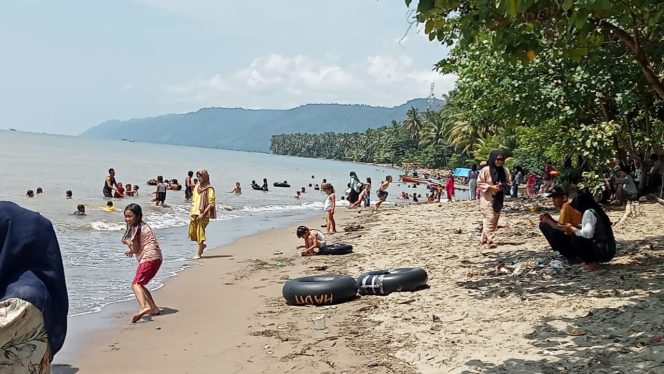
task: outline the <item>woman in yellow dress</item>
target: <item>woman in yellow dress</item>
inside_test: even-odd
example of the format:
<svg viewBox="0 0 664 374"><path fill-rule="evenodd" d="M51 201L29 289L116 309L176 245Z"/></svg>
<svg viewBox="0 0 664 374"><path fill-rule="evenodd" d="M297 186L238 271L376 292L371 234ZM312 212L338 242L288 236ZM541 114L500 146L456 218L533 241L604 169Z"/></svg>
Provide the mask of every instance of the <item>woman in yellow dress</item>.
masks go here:
<svg viewBox="0 0 664 374"><path fill-rule="evenodd" d="M205 242L206 240L205 230L210 220L216 218L216 198L215 191L210 183L208 171L205 169L199 169L196 174L198 179L198 183L193 190L192 201L192 205L190 213L190 220L188 233L189 239L198 243L198 247L197 252L193 259L199 259L203 256L203 252L207 246Z"/></svg>

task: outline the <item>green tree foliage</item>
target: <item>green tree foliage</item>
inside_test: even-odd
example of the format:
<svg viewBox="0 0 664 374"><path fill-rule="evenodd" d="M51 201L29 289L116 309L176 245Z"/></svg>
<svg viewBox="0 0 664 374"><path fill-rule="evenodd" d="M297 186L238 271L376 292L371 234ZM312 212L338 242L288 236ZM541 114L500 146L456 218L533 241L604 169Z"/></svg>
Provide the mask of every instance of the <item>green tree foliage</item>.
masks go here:
<svg viewBox="0 0 664 374"><path fill-rule="evenodd" d="M514 151L514 162L537 171L547 159L561 167L564 160L574 160L578 170L570 174L581 175L580 171L603 171L609 157L632 158L642 162L653 151L661 152L664 141L664 92L660 81L664 75L662 27L664 23L664 2L601 0L597 1L499 0L419 0L416 10L416 20L423 23L429 38L452 46L451 53L436 65L440 71L458 75L457 86L443 112L443 117L454 118L447 139L457 152L470 154L477 160L483 159L488 148L500 145Z"/></svg>
<svg viewBox="0 0 664 374"><path fill-rule="evenodd" d="M643 76L658 97L664 99L664 85L662 81L664 51L661 46L664 29L664 2L648 0L427 0L419 0L416 10L416 20L424 24L424 30L432 41L436 39L450 46L455 45L463 49L477 43L488 30L492 35L491 42L494 50L499 51L511 58L519 58L524 61L532 59L550 44L557 44L571 58L580 59L588 54L591 48L600 46L606 43L618 44L625 55L629 54L633 63L641 69ZM413 0L405 0L406 5L410 5Z"/></svg>

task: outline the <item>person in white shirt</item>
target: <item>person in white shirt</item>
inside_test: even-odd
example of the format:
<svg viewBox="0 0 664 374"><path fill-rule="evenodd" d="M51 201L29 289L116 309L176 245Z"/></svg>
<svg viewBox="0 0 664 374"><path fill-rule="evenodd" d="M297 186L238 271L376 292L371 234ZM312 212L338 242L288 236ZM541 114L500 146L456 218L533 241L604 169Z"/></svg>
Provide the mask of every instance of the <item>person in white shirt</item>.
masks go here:
<svg viewBox="0 0 664 374"><path fill-rule="evenodd" d="M564 227L566 232L573 235L571 242L571 249L573 254L585 263L584 267L588 270L595 270L599 268L599 262L608 262L615 256L616 248L616 243L612 229L612 223L604 211L594 199L591 193L586 188L576 195L571 204L572 207L583 214L582 219L581 226L577 227L567 223Z"/></svg>

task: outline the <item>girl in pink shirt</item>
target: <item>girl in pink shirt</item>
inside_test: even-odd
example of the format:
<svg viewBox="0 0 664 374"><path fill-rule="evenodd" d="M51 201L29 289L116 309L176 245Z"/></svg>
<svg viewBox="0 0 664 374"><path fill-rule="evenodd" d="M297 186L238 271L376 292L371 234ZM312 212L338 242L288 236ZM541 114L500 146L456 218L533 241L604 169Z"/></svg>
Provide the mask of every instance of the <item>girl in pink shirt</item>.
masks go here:
<svg viewBox="0 0 664 374"><path fill-rule="evenodd" d="M125 254L128 258L135 255L139 263L137 268L135 277L132 283L132 287L139 305L139 312L133 315L132 320L132 324L141 319L145 314L156 315L160 315L160 310L156 305L149 290L145 287L156 274L158 271L162 262L162 256L160 248L153 230L142 219L142 210L139 204L129 204L124 211L124 215L127 228L122 241L129 248Z"/></svg>

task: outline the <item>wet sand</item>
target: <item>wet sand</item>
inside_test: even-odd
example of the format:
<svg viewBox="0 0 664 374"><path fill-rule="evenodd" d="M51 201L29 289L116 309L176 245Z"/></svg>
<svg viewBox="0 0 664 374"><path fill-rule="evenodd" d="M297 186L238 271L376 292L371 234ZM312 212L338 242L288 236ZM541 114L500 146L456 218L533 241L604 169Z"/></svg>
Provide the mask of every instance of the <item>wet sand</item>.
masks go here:
<svg viewBox="0 0 664 374"><path fill-rule="evenodd" d="M450 373L664 372L664 303L662 267L664 263L664 206L656 203L641 203L642 216L632 218L614 231L619 245L615 260L590 273L577 265L559 267L538 228L537 214L530 211L526 200L506 203L498 234L500 247L489 251L478 245L480 216L476 203L467 201L392 207L385 206L377 213L350 211L338 215L338 230L353 222L362 226L359 230L334 234L327 241L352 243L355 253L343 256L295 257L295 246L300 244L293 227L256 235L210 251L211 257L168 281L154 298L168 313L137 324L129 324L130 312L117 314L118 319L128 321L86 338L80 359L73 360L70 367L84 373L206 373L210 372L341 373ZM331 307L298 307L286 305L280 293L285 280L303 275L329 273L356 276L364 271L413 266L423 267L429 274L429 288L384 296L367 296ZM312 316L326 314L326 330L314 330ZM609 210L609 216L616 222L623 210ZM317 219L309 223L312 228L323 222Z"/></svg>

